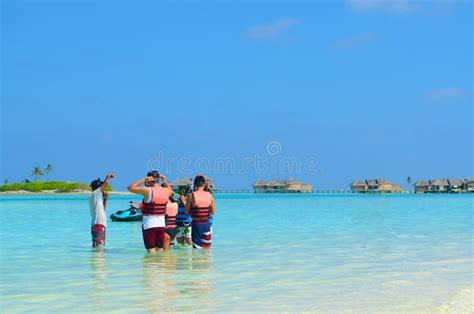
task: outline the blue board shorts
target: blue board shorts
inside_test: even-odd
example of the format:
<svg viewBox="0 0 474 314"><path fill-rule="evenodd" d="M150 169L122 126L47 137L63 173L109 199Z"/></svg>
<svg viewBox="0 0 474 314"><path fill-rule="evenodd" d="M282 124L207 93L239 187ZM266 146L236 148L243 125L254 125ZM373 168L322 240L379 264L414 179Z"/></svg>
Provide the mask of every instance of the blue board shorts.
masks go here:
<svg viewBox="0 0 474 314"><path fill-rule="evenodd" d="M211 246L212 231L209 223L193 223L192 226L192 230L191 234L192 236L193 248L199 249L204 248L210 248Z"/></svg>

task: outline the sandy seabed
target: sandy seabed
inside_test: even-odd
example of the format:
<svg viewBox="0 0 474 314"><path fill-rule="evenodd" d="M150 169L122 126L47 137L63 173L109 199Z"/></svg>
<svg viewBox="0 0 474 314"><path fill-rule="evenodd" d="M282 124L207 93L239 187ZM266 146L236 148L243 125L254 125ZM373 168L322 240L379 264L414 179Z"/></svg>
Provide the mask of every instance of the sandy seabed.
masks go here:
<svg viewBox="0 0 474 314"><path fill-rule="evenodd" d="M474 291L471 287L467 289L464 289L459 292L450 299L447 303L443 305L438 308L438 313L443 314L470 314L474 313Z"/></svg>

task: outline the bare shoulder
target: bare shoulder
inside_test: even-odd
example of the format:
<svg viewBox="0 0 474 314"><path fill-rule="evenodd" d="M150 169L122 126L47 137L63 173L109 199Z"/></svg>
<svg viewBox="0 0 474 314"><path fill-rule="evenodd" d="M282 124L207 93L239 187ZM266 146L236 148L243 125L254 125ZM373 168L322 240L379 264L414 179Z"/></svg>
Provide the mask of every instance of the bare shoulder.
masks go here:
<svg viewBox="0 0 474 314"><path fill-rule="evenodd" d="M136 194L137 194L141 195L145 197L149 197L149 188L147 187L139 187L138 189L137 187Z"/></svg>

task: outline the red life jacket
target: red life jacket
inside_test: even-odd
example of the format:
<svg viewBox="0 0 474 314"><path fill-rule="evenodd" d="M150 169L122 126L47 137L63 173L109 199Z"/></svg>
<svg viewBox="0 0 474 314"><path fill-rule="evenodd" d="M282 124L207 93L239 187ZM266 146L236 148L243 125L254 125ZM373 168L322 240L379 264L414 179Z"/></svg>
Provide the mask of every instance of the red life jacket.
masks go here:
<svg viewBox="0 0 474 314"><path fill-rule="evenodd" d="M190 211L193 223L197 222L202 223L210 222L209 221L211 210L211 193L204 191L193 191L194 200L194 204Z"/></svg>
<svg viewBox="0 0 474 314"><path fill-rule="evenodd" d="M165 215L166 228L175 228L176 226L176 217L178 210L178 203L176 202L169 202L166 206L166 217Z"/></svg>
<svg viewBox="0 0 474 314"><path fill-rule="evenodd" d="M150 188L151 196L151 202L148 203L144 201L141 203L142 213L144 216L156 215L160 216L161 215L165 215L166 211L166 205L169 200L169 190L160 186L157 184Z"/></svg>

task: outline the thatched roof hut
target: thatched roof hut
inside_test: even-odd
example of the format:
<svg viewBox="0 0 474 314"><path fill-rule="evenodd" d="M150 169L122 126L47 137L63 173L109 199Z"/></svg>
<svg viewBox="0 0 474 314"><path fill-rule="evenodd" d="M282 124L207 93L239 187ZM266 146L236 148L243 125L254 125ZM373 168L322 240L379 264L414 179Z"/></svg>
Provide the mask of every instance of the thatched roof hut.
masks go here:
<svg viewBox="0 0 474 314"><path fill-rule="evenodd" d="M429 187L430 185L431 184L427 181L421 180L417 180L419 181L415 182L414 186L417 187Z"/></svg>
<svg viewBox="0 0 474 314"><path fill-rule="evenodd" d="M297 179L293 178L289 178L285 180L285 183L289 185L299 185L304 184L303 182Z"/></svg>
<svg viewBox="0 0 474 314"><path fill-rule="evenodd" d="M194 178L188 177L184 177L186 178L180 178L173 181L170 184L173 190L177 191L178 190L180 186L186 186L190 189L194 188L193 187L194 182ZM211 191L216 189L215 188L212 178L208 177L205 177Z"/></svg>
<svg viewBox="0 0 474 314"><path fill-rule="evenodd" d="M286 193L308 193L312 192L312 185L304 183L294 178L289 178L284 181L278 178L268 181L262 180L258 180L254 182L252 186L256 192L268 192L275 193L273 192L281 193L279 192Z"/></svg>
<svg viewBox="0 0 474 314"><path fill-rule="evenodd" d="M444 178L440 179L433 179L429 180L431 186L443 186L448 187L449 185L448 179Z"/></svg>
<svg viewBox="0 0 474 314"><path fill-rule="evenodd" d="M263 187L262 188L266 186L267 185L267 181L263 180L258 180L254 182L253 185L254 188L259 188Z"/></svg>
<svg viewBox="0 0 474 314"><path fill-rule="evenodd" d="M448 179L450 186L452 187L456 186L457 187L462 187L463 185L463 180L459 179Z"/></svg>
<svg viewBox="0 0 474 314"><path fill-rule="evenodd" d="M401 191L401 185L393 183L383 178L378 178L376 179L367 179L364 181L356 179L350 185L352 191L365 193L366 192L396 193Z"/></svg>
<svg viewBox="0 0 474 314"><path fill-rule="evenodd" d="M367 185L368 184L364 181L362 181L358 179L354 180L350 185L352 187L366 187Z"/></svg>
<svg viewBox="0 0 474 314"><path fill-rule="evenodd" d="M287 185L287 184L278 178L276 178L272 180L268 182L267 181L267 186L270 187L279 188L288 186Z"/></svg>

